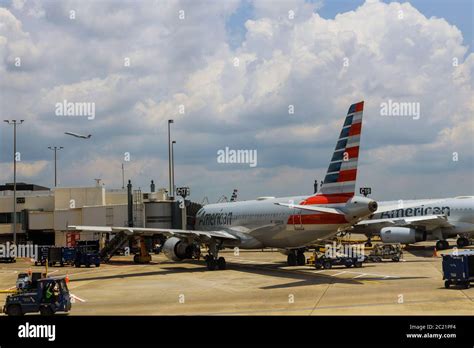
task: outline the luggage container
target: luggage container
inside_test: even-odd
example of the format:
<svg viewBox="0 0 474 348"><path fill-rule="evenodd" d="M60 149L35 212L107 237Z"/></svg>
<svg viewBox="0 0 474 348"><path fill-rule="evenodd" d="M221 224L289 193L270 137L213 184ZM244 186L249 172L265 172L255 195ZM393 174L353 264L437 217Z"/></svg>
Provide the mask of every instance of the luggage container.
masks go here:
<svg viewBox="0 0 474 348"><path fill-rule="evenodd" d="M450 254L443 255L442 267L443 269L443 276L445 288L448 288L452 285L460 285L466 289L470 287L470 282L472 282L474 278L474 251L464 251Z"/></svg>

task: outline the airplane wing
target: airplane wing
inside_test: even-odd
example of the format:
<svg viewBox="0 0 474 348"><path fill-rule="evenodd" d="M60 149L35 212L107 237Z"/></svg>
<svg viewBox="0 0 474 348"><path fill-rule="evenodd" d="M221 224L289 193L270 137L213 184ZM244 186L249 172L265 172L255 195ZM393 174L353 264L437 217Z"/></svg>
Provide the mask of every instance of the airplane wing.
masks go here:
<svg viewBox="0 0 474 348"><path fill-rule="evenodd" d="M180 237L202 237L232 240L237 240L238 238L225 231L208 231L186 230L176 229L154 228L128 227L97 226L89 226L71 225L67 228L84 231L105 232L114 232L112 233L124 232L131 235L150 235L161 234L167 237L175 236Z"/></svg>
<svg viewBox="0 0 474 348"><path fill-rule="evenodd" d="M427 215L425 216L406 217L400 218L389 218L369 220L363 220L359 222L354 226L359 227L380 227L380 228L388 226L402 226L406 227L410 226L415 227L425 227L428 229L434 229L440 227L447 227L445 228L454 227L449 222L445 215Z"/></svg>
<svg viewBox="0 0 474 348"><path fill-rule="evenodd" d="M316 212L327 213L342 215L345 215L342 211L334 208L324 207L315 206L311 205L301 205L295 204L279 203L275 203L276 205L285 206L291 208L301 209L304 210Z"/></svg>

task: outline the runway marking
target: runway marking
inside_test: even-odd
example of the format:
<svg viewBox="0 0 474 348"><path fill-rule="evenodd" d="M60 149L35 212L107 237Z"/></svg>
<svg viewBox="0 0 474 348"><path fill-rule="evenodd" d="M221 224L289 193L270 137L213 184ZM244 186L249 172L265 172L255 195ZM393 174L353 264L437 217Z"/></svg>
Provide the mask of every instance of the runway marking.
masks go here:
<svg viewBox="0 0 474 348"><path fill-rule="evenodd" d="M348 272L344 271L343 272L335 273L337 274L333 274L330 276L337 276Z"/></svg>
<svg viewBox="0 0 474 348"><path fill-rule="evenodd" d="M352 278L353 279L354 279L365 276L366 275L368 274L364 273L361 273L363 274L360 274Z"/></svg>
<svg viewBox="0 0 474 348"><path fill-rule="evenodd" d="M71 293L70 294L71 298L72 298L79 301L83 303L87 301Z"/></svg>

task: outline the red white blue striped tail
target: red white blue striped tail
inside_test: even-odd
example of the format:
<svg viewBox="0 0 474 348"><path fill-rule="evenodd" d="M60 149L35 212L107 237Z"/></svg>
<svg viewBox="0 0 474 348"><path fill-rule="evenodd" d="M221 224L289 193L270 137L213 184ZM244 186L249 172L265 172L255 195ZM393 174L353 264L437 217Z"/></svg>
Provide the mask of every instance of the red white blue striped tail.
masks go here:
<svg viewBox="0 0 474 348"><path fill-rule="evenodd" d="M360 140L364 102L363 101L351 105L349 109L346 117L330 163L321 189L317 196L323 195L326 196L340 196L349 198L354 196L356 182Z"/></svg>

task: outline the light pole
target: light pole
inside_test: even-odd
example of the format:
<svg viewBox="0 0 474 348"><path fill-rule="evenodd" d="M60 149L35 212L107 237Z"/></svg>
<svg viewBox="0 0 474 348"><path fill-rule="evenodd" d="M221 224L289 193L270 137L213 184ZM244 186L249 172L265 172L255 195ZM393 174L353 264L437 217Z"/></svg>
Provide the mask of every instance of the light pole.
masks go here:
<svg viewBox="0 0 474 348"><path fill-rule="evenodd" d="M171 160L172 162L171 156L171 152L170 127L171 123L175 123L174 122L171 118L169 121L168 119L168 145L169 159L168 157L169 163L169 194L171 199L173 200L174 196L174 193L172 179L172 175L171 170L172 172Z"/></svg>
<svg viewBox="0 0 474 348"><path fill-rule="evenodd" d="M13 125L14 129L14 146L13 153L14 175L14 188L13 207L13 242L16 246L17 242L16 229L17 222L16 209L16 126L23 123L25 121L23 120L3 120L10 125Z"/></svg>
<svg viewBox="0 0 474 348"><path fill-rule="evenodd" d="M172 171L171 169L172 176L172 180L173 194L173 198L174 196L175 190L175 186L174 173L175 175L174 166L174 144L176 144L176 142L174 139L171 144L171 153Z"/></svg>
<svg viewBox="0 0 474 348"><path fill-rule="evenodd" d="M49 147L47 148L54 151L54 187L57 187L57 150L61 150L64 148L61 146L59 147L55 146L53 147Z"/></svg>
<svg viewBox="0 0 474 348"><path fill-rule="evenodd" d="M121 166L122 172L122 190L124 190L125 186L124 171L124 166L123 162Z"/></svg>

